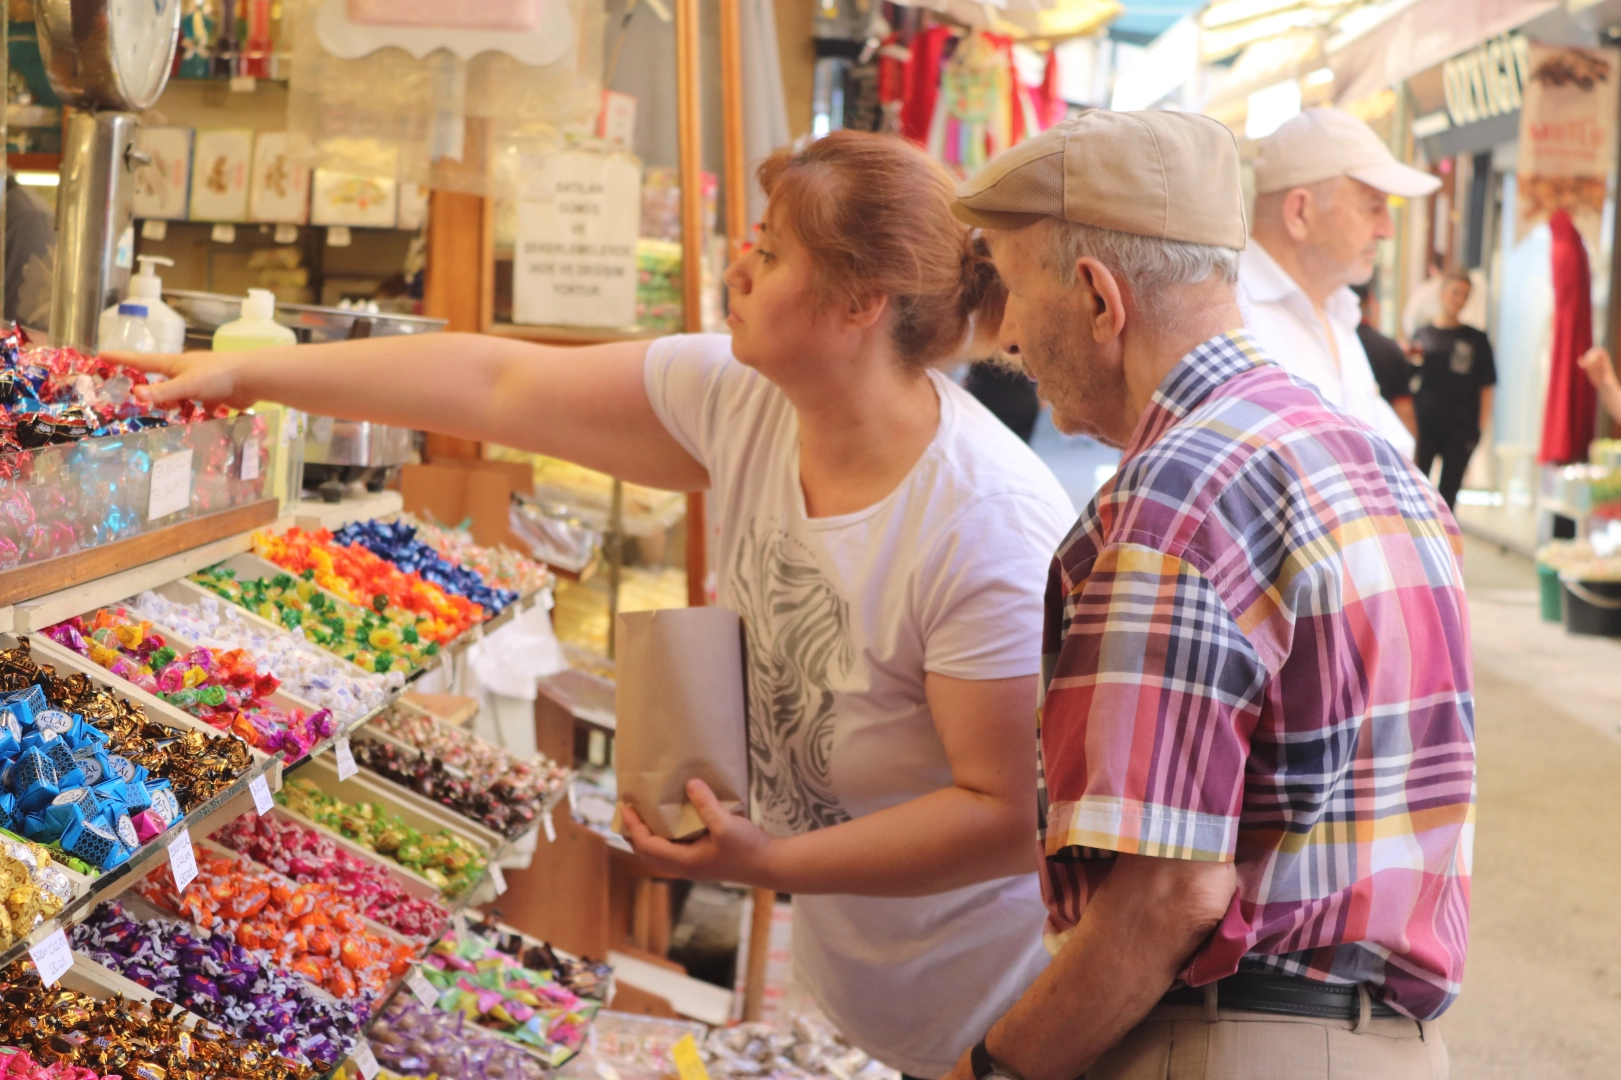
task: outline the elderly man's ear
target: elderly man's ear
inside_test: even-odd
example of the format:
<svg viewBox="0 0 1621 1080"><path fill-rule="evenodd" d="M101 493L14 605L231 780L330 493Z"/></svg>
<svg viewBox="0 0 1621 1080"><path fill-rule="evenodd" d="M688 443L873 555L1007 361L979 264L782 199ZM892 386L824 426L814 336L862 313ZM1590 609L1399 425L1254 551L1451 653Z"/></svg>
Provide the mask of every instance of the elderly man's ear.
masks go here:
<svg viewBox="0 0 1621 1080"><path fill-rule="evenodd" d="M1092 257L1082 257L1077 264L1077 303L1081 304L1094 341L1105 345L1120 335L1126 325L1126 313L1123 293L1119 279L1107 266Z"/></svg>

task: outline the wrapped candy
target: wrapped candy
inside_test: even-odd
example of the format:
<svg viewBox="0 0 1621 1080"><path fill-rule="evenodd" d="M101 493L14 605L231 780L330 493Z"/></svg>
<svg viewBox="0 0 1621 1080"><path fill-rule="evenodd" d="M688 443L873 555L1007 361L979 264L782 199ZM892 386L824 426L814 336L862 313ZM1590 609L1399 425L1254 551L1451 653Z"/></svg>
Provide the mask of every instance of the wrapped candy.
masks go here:
<svg viewBox="0 0 1621 1080"><path fill-rule="evenodd" d="M97 1070L79 1066L63 1060L35 1060L31 1054L17 1047L0 1046L0 1077L9 1080L119 1080L115 1077L104 1077Z"/></svg>
<svg viewBox="0 0 1621 1080"><path fill-rule="evenodd" d="M545 1080L550 1074L537 1058L501 1037L481 1029L460 1013L448 1014L429 1008L408 995L400 995L388 1006L368 1036L379 1063L401 1076L457 1078L461 1080Z"/></svg>
<svg viewBox="0 0 1621 1080"><path fill-rule="evenodd" d="M352 804L325 794L311 782L296 777L288 780L275 796L278 804L416 872L439 888L447 899L457 897L469 890L483 877L488 864L488 853L446 830L426 837L377 804Z"/></svg>
<svg viewBox="0 0 1621 1080"><path fill-rule="evenodd" d="M297 882L330 885L337 894L355 904L367 917L410 939L422 940L439 936L450 916L448 911L431 901L410 895L381 867L342 848L316 830L274 816L243 815L212 838Z"/></svg>
<svg viewBox="0 0 1621 1080"><path fill-rule="evenodd" d="M440 650L437 642L426 636L429 624L416 622L410 614L385 605L385 610L364 609L324 593L314 582L312 571L308 578L282 574L245 582L237 580L234 570L217 566L192 575L193 582L369 672L407 674L425 665ZM392 621L391 616L405 621Z"/></svg>
<svg viewBox="0 0 1621 1080"><path fill-rule="evenodd" d="M371 1001L405 974L415 954L414 948L369 927L357 907L330 886L296 883L242 856L224 856L203 848L196 853L199 876L182 894L175 891L172 875L161 869L148 876L137 888L144 897L190 919L197 927L224 935L241 947L270 958L277 966L300 976L339 998Z"/></svg>
<svg viewBox="0 0 1621 1080"><path fill-rule="evenodd" d="M396 614L391 621L402 622L414 617L417 631L424 640L445 644L485 619L485 609L467 598L449 593L413 572L407 572L357 544L345 547L334 544L332 534L324 529L309 534L295 527L280 535L259 532L253 536L255 554L295 574L309 572L316 584L350 603L389 614L391 608Z"/></svg>
<svg viewBox="0 0 1621 1080"><path fill-rule="evenodd" d="M31 933L39 923L58 914L74 897L73 884L64 872L53 863L50 851L43 846L0 834L0 947L7 947Z"/></svg>
<svg viewBox="0 0 1621 1080"><path fill-rule="evenodd" d="M551 971L537 971L524 967L519 960L497 950L476 933L452 934L435 945L422 969L426 978L440 993L438 1008L448 1012L460 1012L473 1022L534 1048L543 1060L555 1068L572 1056L582 1044L588 1023L602 1003L582 998L560 983Z"/></svg>
<svg viewBox="0 0 1621 1080"><path fill-rule="evenodd" d="M253 1039L234 1038L228 1029L205 1019L191 1028L176 1005L169 1001L132 1002L116 994L104 1000L60 986L44 987L32 963L24 960L6 970L0 985L5 1021L0 1040L27 1052L35 1058L82 1067L94 1074L112 1074L131 1080L313 1080L325 1071L283 1056L273 1047Z"/></svg>
<svg viewBox="0 0 1621 1080"><path fill-rule="evenodd" d="M347 1056L356 1033L369 1017L364 1003L335 1002L313 991L303 980L278 970L233 942L229 936L167 920L138 921L115 901L101 904L86 921L70 930L74 949L201 1017L217 1022L241 1036L262 1041L287 1057L324 1067Z"/></svg>
<svg viewBox="0 0 1621 1080"><path fill-rule="evenodd" d="M474 542L469 531L462 529L451 529L418 519L408 514L402 514L399 520L416 530L416 538L431 547L449 563L472 570L492 586L526 596L551 585L551 574L543 564L507 547L484 547Z"/></svg>
<svg viewBox="0 0 1621 1080"><path fill-rule="evenodd" d="M285 752L289 759L301 758L316 743L331 736L338 726L327 709L308 714L301 709L283 710L268 699L281 687L278 677L263 669L246 649L174 648L165 635L156 631L150 621L133 618L124 607L100 609L87 620L77 616L43 630L47 636L129 682L221 730L231 730L265 753Z"/></svg>
<svg viewBox="0 0 1621 1080"><path fill-rule="evenodd" d="M505 836L514 837L534 828L548 800L561 791L569 773L542 757L531 763L522 763L487 743L488 752L460 745L457 764L452 764L433 753L407 751L382 740L363 738L352 743L353 756L358 763L433 800Z"/></svg>
<svg viewBox="0 0 1621 1080"><path fill-rule="evenodd" d="M209 595L192 604L174 602L154 592L143 593L128 605L135 616L163 626L193 647L247 650L262 668L281 680L283 689L300 699L329 710L341 724L347 725L381 708L405 682L397 670L382 674L360 674L306 641L300 634L262 630L241 615L239 608Z"/></svg>
<svg viewBox="0 0 1621 1080"><path fill-rule="evenodd" d="M518 592L491 586L478 573L445 560L435 549L417 538L415 528L404 522L367 521L351 523L333 536L334 543L345 547L359 545L402 570L416 575L447 593L464 597L483 608L493 616L518 600Z"/></svg>
<svg viewBox="0 0 1621 1080"><path fill-rule="evenodd" d="M783 1080L821 1080L828 1077L842 1077L851 1080L899 1080L899 1074L843 1040L830 1024L807 1016L795 1016L787 1030L754 1021L711 1031L702 1047L702 1055L711 1077L738 1080L769 1076Z"/></svg>

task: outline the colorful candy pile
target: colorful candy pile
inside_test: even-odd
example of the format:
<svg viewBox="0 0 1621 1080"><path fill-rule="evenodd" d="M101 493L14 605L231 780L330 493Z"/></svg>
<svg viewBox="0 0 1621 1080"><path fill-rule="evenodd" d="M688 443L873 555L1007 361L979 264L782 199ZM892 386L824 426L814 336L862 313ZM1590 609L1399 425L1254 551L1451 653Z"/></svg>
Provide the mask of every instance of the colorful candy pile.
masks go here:
<svg viewBox="0 0 1621 1080"><path fill-rule="evenodd" d="M328 709L306 714L302 709L283 710L268 700L281 686L275 674L261 670L254 656L244 649L218 650L196 645L183 652L171 646L165 636L153 629L151 622L134 618L123 608L107 608L96 611L88 622L78 616L43 630L48 637L150 693L221 730L229 730L270 755L285 751L290 760L304 756L315 743L331 736L338 726Z"/></svg>
<svg viewBox="0 0 1621 1080"><path fill-rule="evenodd" d="M157 790L148 780L168 781L183 813L225 789L248 769L253 761L246 742L231 736L209 737L197 731L183 732L149 720L140 705L117 696L82 673L59 678L52 667L35 663L26 640L17 647L0 651L0 707L19 696L36 712L45 707L69 714L73 720L83 720L86 731L94 730L103 735L111 774L128 785L140 783ZM99 767L102 761L92 755L85 760ZM35 690L43 693L43 703L33 694Z"/></svg>
<svg viewBox="0 0 1621 1080"><path fill-rule="evenodd" d="M315 883L331 886L337 893L356 905L367 917L407 937L419 940L438 936L450 914L435 902L410 895L380 866L350 853L316 830L277 817L246 814L212 836L216 842L244 854L299 883Z"/></svg>
<svg viewBox="0 0 1621 1080"><path fill-rule="evenodd" d="M572 1056L583 1042L587 1025L601 1003L580 997L556 980L552 973L527 969L515 958L495 949L481 936L473 933L449 936L436 944L423 968L424 975L440 992L439 1009L464 1014L469 1021L535 1048L543 1060L555 1068Z"/></svg>
<svg viewBox="0 0 1621 1080"><path fill-rule="evenodd" d="M212 596L200 598L196 603L180 603L153 592L145 592L129 604L129 610L138 617L159 624L191 646L248 650L261 668L280 680L284 691L330 712L345 725L379 709L404 682L400 673L360 675L294 634L263 629L242 616L239 609Z"/></svg>
<svg viewBox="0 0 1621 1080"><path fill-rule="evenodd" d="M493 587L474 571L447 561L431 546L417 538L415 528L404 522L387 523L373 520L352 523L334 535L334 543L344 547L358 545L406 572L413 573L449 594L464 597L483 608L491 617L519 599L517 592Z"/></svg>
<svg viewBox="0 0 1621 1080"><path fill-rule="evenodd" d="M459 1080L542 1080L551 1075L538 1059L507 1040L470 1023L462 1013L447 1014L425 1006L407 994L397 996L369 1033L369 1040L379 1062L387 1069L404 1076L452 1078Z"/></svg>
<svg viewBox="0 0 1621 1080"><path fill-rule="evenodd" d="M104 1077L95 1069L78 1066L64 1060L37 1061L26 1051L16 1047L0 1046L0 1076L9 1080L119 1080L115 1077Z"/></svg>
<svg viewBox="0 0 1621 1080"><path fill-rule="evenodd" d="M39 686L0 694L0 826L43 844L56 843L65 852L98 869L109 869L123 863L142 845L182 816L181 807L168 780L150 778L149 770L111 751L108 733L85 722L82 716L51 708Z"/></svg>
<svg viewBox="0 0 1621 1080"><path fill-rule="evenodd" d="M334 543L331 533L323 529L311 534L295 527L280 535L258 532L253 537L255 554L293 573L312 572L315 583L348 602L385 613L392 608L401 612L416 618L416 629L424 640L445 644L485 619L484 608L464 597L450 594L413 572L406 572L358 544L345 547Z"/></svg>
<svg viewBox="0 0 1621 1080"><path fill-rule="evenodd" d="M0 453L75 441L92 436L114 435L229 414L222 406L211 412L195 402L188 401L168 410L156 410L136 399L131 390L148 382L145 373L67 348L26 348L28 337L13 323L0 334Z"/></svg>
<svg viewBox="0 0 1621 1080"><path fill-rule="evenodd" d="M239 1035L263 1041L288 1057L308 1062L333 1063L345 1057L368 1014L366 1006L333 1001L315 991L301 979L276 970L222 934L167 920L138 921L116 901L100 905L87 920L71 929L74 949L197 1015L226 1026Z"/></svg>
<svg viewBox="0 0 1621 1080"><path fill-rule="evenodd" d="M7 1019L5 1040L35 1056L133 1080L313 1080L324 1071L289 1059L259 1040L239 1038L220 1025L206 1019L189 1028L183 1011L166 1001L132 1002L119 995L100 1000L89 994L57 986L45 988L31 962L20 961L5 972L0 989Z"/></svg>
<svg viewBox="0 0 1621 1080"><path fill-rule="evenodd" d="M482 878L488 863L488 854L447 830L427 837L378 804L352 804L325 794L310 781L292 777L275 796L280 805L414 871L438 887L447 898L455 898L474 886Z"/></svg>
<svg viewBox="0 0 1621 1080"><path fill-rule="evenodd" d="M329 885L296 883L242 856L226 856L203 848L195 852L199 877L180 895L167 868L159 868L138 886L142 896L186 917L205 930L217 930L242 947L266 954L280 967L300 975L341 999L360 997L369 1001L406 972L415 953L412 947L368 927L358 909Z"/></svg>
<svg viewBox="0 0 1621 1080"><path fill-rule="evenodd" d="M394 708L372 721L377 730L414 748L416 754L378 739L358 739L353 748L356 761L502 834L514 837L533 827L546 804L564 790L571 772L540 755L526 762L456 726L442 723L413 709Z"/></svg>
<svg viewBox="0 0 1621 1080"><path fill-rule="evenodd" d="M757 1080L766 1076L774 1080L824 1080L829 1077L841 1077L850 1080L899 1080L899 1075L863 1051L850 1045L831 1025L814 1018L795 1015L788 1030L765 1023L746 1023L712 1030L702 1044L702 1054L710 1076L727 1080Z"/></svg>
<svg viewBox="0 0 1621 1080"><path fill-rule="evenodd" d="M0 834L0 948L5 948L29 934L42 920L55 916L74 896L73 884L64 871L53 863L50 851L41 845Z"/></svg>
<svg viewBox="0 0 1621 1080"><path fill-rule="evenodd" d="M376 610L364 609L326 594L311 579L284 574L247 581L238 581L234 570L219 565L193 574L191 580L227 600L330 651L366 671L410 673L438 653L439 644L422 636L415 621L401 627Z"/></svg>
<svg viewBox="0 0 1621 1080"><path fill-rule="evenodd" d="M447 562L472 570L494 587L510 590L525 596L550 585L551 574L543 564L505 546L487 547L476 544L468 530L447 528L402 514L400 520L415 529L417 538L436 550Z"/></svg>

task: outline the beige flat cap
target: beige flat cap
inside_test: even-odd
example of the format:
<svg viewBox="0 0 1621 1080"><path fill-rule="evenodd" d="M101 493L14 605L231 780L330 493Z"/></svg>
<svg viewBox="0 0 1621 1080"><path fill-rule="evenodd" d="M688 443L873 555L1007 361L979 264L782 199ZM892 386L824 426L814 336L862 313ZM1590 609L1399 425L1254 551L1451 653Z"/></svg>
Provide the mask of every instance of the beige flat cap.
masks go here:
<svg viewBox="0 0 1621 1080"><path fill-rule="evenodd" d="M1069 119L1003 153L958 187L952 213L965 223L982 228L1017 229L1047 216L1123 232L1237 250L1245 248L1247 233L1236 140L1224 125L1203 115L1165 111L1116 112L1099 109Z"/></svg>
<svg viewBox="0 0 1621 1080"><path fill-rule="evenodd" d="M1331 108L1313 108L1301 112L1260 141L1255 167L1256 191L1261 194L1283 191L1346 175L1387 194L1410 198L1426 196L1438 189L1442 180L1428 173L1401 163L1367 124L1345 112Z"/></svg>

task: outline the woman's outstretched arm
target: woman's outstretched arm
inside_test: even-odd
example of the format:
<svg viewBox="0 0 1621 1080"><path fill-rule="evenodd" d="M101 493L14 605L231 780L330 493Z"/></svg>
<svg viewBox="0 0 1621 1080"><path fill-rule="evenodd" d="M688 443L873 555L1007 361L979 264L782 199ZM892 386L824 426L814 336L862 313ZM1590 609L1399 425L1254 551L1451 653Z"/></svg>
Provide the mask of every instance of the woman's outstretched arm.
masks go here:
<svg viewBox="0 0 1621 1080"><path fill-rule="evenodd" d="M377 338L335 344L282 347L240 353L110 354L111 359L170 378L139 392L158 405L189 398L244 408L260 401L279 402L310 413L428 430L557 456L638 483L669 490L692 491L708 487L707 471L663 428L647 396L643 373L648 344L644 341L560 349L482 334L428 334Z"/></svg>

